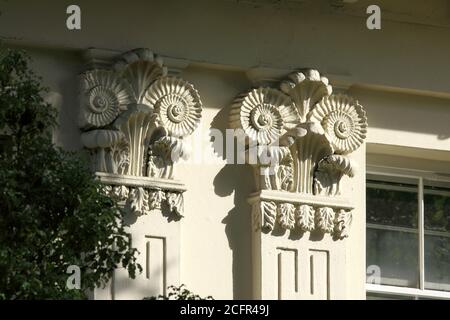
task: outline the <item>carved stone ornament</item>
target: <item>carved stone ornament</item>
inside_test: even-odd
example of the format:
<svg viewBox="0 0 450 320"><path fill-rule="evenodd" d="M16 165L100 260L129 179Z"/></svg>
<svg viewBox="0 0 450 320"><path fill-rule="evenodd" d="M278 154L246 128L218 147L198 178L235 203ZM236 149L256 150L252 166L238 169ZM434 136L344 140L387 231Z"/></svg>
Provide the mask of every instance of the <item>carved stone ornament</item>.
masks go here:
<svg viewBox="0 0 450 320"><path fill-rule="evenodd" d="M166 207L172 214L179 217L183 216L183 199L184 185L174 179L174 165L179 158L186 158L188 154L182 139L193 133L199 124L202 110L202 104L197 90L185 80L168 75L162 59L147 49L137 49L124 54L108 69L94 69L81 74L81 98L80 127L82 131L82 141L85 147L89 149L93 158L93 169L104 183L106 192L113 197L122 202L127 210L137 215L147 214L152 210Z"/></svg>
<svg viewBox="0 0 450 320"><path fill-rule="evenodd" d="M348 155L360 147L366 137L367 129L367 119L363 107L353 98L340 94L333 95L328 80L317 71L309 69L292 73L287 80L281 82L280 90L272 88L258 88L238 97L233 104L230 115L230 127L243 129L247 137L246 160L254 167L258 192L249 200L253 206L253 214L262 217L256 220L261 228L267 232L272 232L278 226L286 230L312 231L331 234L338 239L347 237L352 218L353 207L348 200L342 199L340 191L341 178L345 175L351 178L356 174L356 164ZM257 161L253 164L248 161L256 156L249 155L256 150L258 156L264 151L270 162Z"/></svg>

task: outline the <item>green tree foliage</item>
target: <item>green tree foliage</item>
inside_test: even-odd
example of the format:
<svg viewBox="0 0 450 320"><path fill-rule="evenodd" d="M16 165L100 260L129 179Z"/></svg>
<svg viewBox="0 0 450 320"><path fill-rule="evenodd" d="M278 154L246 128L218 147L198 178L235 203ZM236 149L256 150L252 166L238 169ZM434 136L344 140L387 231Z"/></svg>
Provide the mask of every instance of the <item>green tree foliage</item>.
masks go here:
<svg viewBox="0 0 450 320"><path fill-rule="evenodd" d="M0 48L0 134L4 137L0 151L0 299L64 299L85 298L87 290L106 283L116 266L127 268L131 278L142 268L136 263L136 250L130 247L130 235L126 233L122 224L122 211L112 200L101 192L102 187L89 170L86 161L76 154L64 151L52 144L51 132L56 123L56 112L41 98L45 90L40 83L40 79L29 69L29 59L24 52ZM66 282L69 276L66 272L69 265L78 265L81 271L81 290L67 289Z"/></svg>
<svg viewBox="0 0 450 320"><path fill-rule="evenodd" d="M188 290L184 284L183 284L179 286L170 286L168 287L168 291L166 295L160 295L156 297L155 297L144 298L144 300L214 300L211 295L205 298L204 298Z"/></svg>

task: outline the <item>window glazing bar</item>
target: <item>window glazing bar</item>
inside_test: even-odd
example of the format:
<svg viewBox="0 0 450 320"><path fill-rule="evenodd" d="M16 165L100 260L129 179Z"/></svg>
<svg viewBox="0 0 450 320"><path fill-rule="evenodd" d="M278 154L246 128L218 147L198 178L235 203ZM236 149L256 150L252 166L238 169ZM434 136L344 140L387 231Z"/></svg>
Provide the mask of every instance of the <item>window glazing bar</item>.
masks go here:
<svg viewBox="0 0 450 320"><path fill-rule="evenodd" d="M418 209L419 209L418 219L419 235L419 288L424 291L425 287L425 263L424 258L425 260L424 249L425 243L424 239L425 235L424 226L424 190L423 179L421 176L419 179Z"/></svg>
<svg viewBox="0 0 450 320"><path fill-rule="evenodd" d="M412 288L401 287L395 286L382 285L372 284L366 284L366 288L367 292L371 293L391 295L405 296L414 297L424 298L441 299L450 299L450 292L430 290L423 290Z"/></svg>

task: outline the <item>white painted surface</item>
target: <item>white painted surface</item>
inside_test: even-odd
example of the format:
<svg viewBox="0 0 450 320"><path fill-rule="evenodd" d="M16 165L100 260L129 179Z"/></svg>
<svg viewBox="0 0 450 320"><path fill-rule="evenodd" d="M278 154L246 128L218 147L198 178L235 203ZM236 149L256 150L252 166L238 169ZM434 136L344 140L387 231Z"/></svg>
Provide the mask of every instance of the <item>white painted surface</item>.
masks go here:
<svg viewBox="0 0 450 320"><path fill-rule="evenodd" d="M47 0L36 3L16 1L3 4L0 22L0 36L28 49L34 60L35 71L43 76L45 82L58 96L61 111L58 143L70 149L81 149L80 135L76 121L78 107L76 75L83 70L82 52L90 46L122 51L138 47L149 47L159 54L191 60L191 64L182 71L182 77L195 85L201 96L204 106L200 131L207 134L201 140L206 154L215 157L207 136L210 127L225 129L230 104L236 95L253 86L245 74L251 66L266 65L286 70L307 66L349 81L349 94L358 98L367 111L369 124L368 161L375 164L388 163L394 166L411 166L450 174L450 65L448 61L450 31L448 27L432 27L391 19L384 24L381 32L371 32L361 27L365 25L365 17L335 14L328 9L275 9L271 7L254 8L229 1L200 1L190 4L173 1L144 1L131 5L78 1L83 13L83 28L78 34L63 29L65 8L62 3ZM148 237L162 237L160 225L166 225L171 238L166 238L168 266L172 256L172 242L180 245L180 270L166 275L167 286L174 282L186 283L189 289L201 295L212 295L215 299L251 298L253 293L251 254L251 209L246 199L254 191L252 171L247 165L201 164L179 164L175 177L185 183L185 219L174 225L168 225L157 212L141 218L131 229L141 251L145 252ZM365 299L365 234L364 169L356 178L354 193L360 214L355 215L350 237L343 248L335 248L326 240L311 247L297 241L298 258L308 265L310 250L323 250L313 254L313 263L318 266L316 277L323 277L325 268L324 253L329 251L331 262L334 254L345 254L345 276L336 279L330 268L330 279L346 280L343 297ZM282 256L282 283L292 287L292 252ZM156 276L155 287L147 286L145 278L135 289L146 295L160 290L161 277ZM313 294L293 295L297 298L323 297L325 288L316 288ZM278 279L274 270L267 270L275 281L266 288L276 296ZM272 244L266 258L278 262L276 248ZM435 12L445 12L442 2L429 1ZM143 295L130 291L116 297L138 298ZM134 286L118 276L117 282L124 281L126 289ZM309 287L302 277L298 284L299 288ZM364 163L365 156L362 150L357 161ZM161 256L159 247L149 255ZM103 290L96 297L109 298ZM121 18L128 9L130 19Z"/></svg>

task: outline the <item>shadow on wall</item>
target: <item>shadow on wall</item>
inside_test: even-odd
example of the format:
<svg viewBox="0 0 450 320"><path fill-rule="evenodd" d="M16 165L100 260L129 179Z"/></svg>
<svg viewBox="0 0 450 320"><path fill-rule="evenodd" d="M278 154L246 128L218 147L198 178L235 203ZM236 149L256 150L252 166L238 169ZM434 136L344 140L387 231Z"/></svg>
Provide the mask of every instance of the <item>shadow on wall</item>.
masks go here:
<svg viewBox="0 0 450 320"><path fill-rule="evenodd" d="M42 83L44 87L48 87L50 91L46 98L48 102L58 109L58 126L55 131L54 142L66 150L77 151L83 148L81 143L80 132L78 125L79 99L79 81L76 75L80 73L83 69L82 57L79 51L65 50L57 51L45 48L23 47L32 59L32 66L36 73L42 77Z"/></svg>
<svg viewBox="0 0 450 320"><path fill-rule="evenodd" d="M446 134L438 134L438 139L441 140L445 140L450 138L450 133Z"/></svg>
<svg viewBox="0 0 450 320"><path fill-rule="evenodd" d="M124 268L117 269L108 283L108 284L99 289L110 291L108 293L112 300L141 300L145 298L157 298L160 296L167 296L168 287L162 288L158 286L157 281L163 278L164 276L172 266L176 266L177 261L169 260L167 263L166 269L163 269L162 265L152 269L151 278L147 278L145 269L140 273L137 272L136 277L132 280L128 275L128 271ZM141 260L141 266L145 268ZM155 284L155 279L157 279Z"/></svg>
<svg viewBox="0 0 450 320"><path fill-rule="evenodd" d="M427 134L436 136L437 140L446 140L450 138L450 127L448 124L448 113L449 99L393 92L385 92L373 89L352 88L348 94L357 98L363 105L370 116L369 127L401 131Z"/></svg>
<svg viewBox="0 0 450 320"><path fill-rule="evenodd" d="M252 299L252 272L251 249L251 207L246 200L249 194L255 190L252 169L249 165L227 163L219 172L215 177L213 182L215 194L221 197L226 197L230 196L234 193L234 208L228 212L227 216L221 221L226 225L225 230L228 240L229 246L233 254L232 270L233 278L233 299ZM210 127L221 131L225 138L225 129L227 128L230 106L222 108L214 118ZM215 143L222 143L222 141L213 141L213 146L219 157L226 158L225 151L225 144L222 149Z"/></svg>

